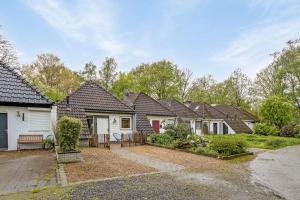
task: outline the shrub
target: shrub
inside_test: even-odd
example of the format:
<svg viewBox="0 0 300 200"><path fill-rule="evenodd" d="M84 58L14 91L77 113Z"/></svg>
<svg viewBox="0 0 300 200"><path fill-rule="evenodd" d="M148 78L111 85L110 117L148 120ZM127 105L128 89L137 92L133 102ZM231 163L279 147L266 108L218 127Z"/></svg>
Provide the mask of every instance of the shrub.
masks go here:
<svg viewBox="0 0 300 200"><path fill-rule="evenodd" d="M286 125L282 127L280 132L280 136L290 137L294 137L296 134L295 130L295 126L291 124L287 124L289 125Z"/></svg>
<svg viewBox="0 0 300 200"><path fill-rule="evenodd" d="M295 131L295 137L300 138L300 124L298 124L294 127L295 129L294 128Z"/></svg>
<svg viewBox="0 0 300 200"><path fill-rule="evenodd" d="M82 125L82 123L80 119L64 116L58 120L58 143L62 152L69 152L76 151L78 150L79 140L79 136L81 131Z"/></svg>
<svg viewBox="0 0 300 200"><path fill-rule="evenodd" d="M172 139L170 135L163 133L165 134L151 134L150 137L150 142L156 144L158 144L164 146L170 146L172 143Z"/></svg>
<svg viewBox="0 0 300 200"><path fill-rule="evenodd" d="M185 149L193 147L192 146L192 145L189 140L181 138L174 140L173 143L173 147L181 149Z"/></svg>
<svg viewBox="0 0 300 200"><path fill-rule="evenodd" d="M208 155L217 156L218 154L217 152L207 147L195 147L197 148L193 148L192 151L196 153L204 155Z"/></svg>
<svg viewBox="0 0 300 200"><path fill-rule="evenodd" d="M203 137L199 136L195 134L191 134L187 136L187 140L188 140L192 147L206 147L208 143L208 141Z"/></svg>
<svg viewBox="0 0 300 200"><path fill-rule="evenodd" d="M268 125L264 123L256 123L254 127L254 134L261 135L278 135L278 131L279 132L276 126L272 125Z"/></svg>
<svg viewBox="0 0 300 200"><path fill-rule="evenodd" d="M222 137L216 137L210 142L209 146L211 149L215 151L219 154L226 156L237 154L245 152L245 148L246 144L245 144L244 140L233 138L226 137L228 138Z"/></svg>
<svg viewBox="0 0 300 200"><path fill-rule="evenodd" d="M169 135L174 139L180 138L184 138L188 137L186 136L193 133L190 132L190 129L185 125L187 124L180 123L176 125L170 124L172 125L168 125L164 128L166 129L165 133Z"/></svg>

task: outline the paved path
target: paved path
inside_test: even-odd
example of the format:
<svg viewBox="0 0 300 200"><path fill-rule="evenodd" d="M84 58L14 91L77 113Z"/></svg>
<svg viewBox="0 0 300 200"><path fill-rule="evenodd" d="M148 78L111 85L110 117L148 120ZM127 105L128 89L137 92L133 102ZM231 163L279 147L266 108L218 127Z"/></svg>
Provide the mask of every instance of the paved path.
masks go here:
<svg viewBox="0 0 300 200"><path fill-rule="evenodd" d="M111 150L114 153L118 154L119 156L132 161L151 167L156 169L162 172L168 172L177 171L185 168L183 166L169 162L164 161L146 156L140 154L134 153L123 148L117 147L112 147Z"/></svg>
<svg viewBox="0 0 300 200"><path fill-rule="evenodd" d="M282 196L286 198L291 200L300 199L300 145L273 151L269 151L259 154L258 154L257 158L250 163L250 168L253 172L252 174L255 180L257 180L264 185L278 192Z"/></svg>
<svg viewBox="0 0 300 200"><path fill-rule="evenodd" d="M46 186L52 186L56 185L56 177L55 172L56 162L54 153L43 152L37 151L30 151L28 152L0 152L0 194L3 193L14 192L26 190L30 190L41 187Z"/></svg>

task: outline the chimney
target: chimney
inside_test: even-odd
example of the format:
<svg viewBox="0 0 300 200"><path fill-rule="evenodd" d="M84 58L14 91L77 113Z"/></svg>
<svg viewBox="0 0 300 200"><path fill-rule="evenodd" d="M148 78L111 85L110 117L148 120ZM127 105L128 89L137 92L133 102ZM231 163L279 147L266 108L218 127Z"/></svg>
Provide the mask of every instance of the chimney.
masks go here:
<svg viewBox="0 0 300 200"><path fill-rule="evenodd" d="M128 97L129 95L129 91L126 87L126 89L124 89L124 95Z"/></svg>

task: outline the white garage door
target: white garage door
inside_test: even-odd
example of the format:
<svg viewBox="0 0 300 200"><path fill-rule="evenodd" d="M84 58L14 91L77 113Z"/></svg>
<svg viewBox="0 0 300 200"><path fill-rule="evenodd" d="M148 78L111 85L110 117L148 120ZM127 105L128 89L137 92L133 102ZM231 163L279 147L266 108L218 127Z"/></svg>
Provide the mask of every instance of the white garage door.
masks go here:
<svg viewBox="0 0 300 200"><path fill-rule="evenodd" d="M50 129L50 112L34 111L30 111L29 114L29 130L32 131L49 131Z"/></svg>

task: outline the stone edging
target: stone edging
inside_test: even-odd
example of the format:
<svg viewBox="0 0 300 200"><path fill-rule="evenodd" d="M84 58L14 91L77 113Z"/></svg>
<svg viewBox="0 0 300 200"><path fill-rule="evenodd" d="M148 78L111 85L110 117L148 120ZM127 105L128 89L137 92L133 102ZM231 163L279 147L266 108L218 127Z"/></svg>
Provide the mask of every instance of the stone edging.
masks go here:
<svg viewBox="0 0 300 200"><path fill-rule="evenodd" d="M62 186L63 186L63 187L68 185L67 178L65 173L63 164L58 164L58 167L56 171L57 175L57 183Z"/></svg>
<svg viewBox="0 0 300 200"><path fill-rule="evenodd" d="M218 156L203 154L198 153L183 149L179 149L172 147L167 147L156 144L151 143L147 143L147 145L151 146L155 146L156 147L168 149L182 152L189 153L197 155L199 155L215 158L223 160L228 160L243 156L249 155L253 155L253 152L247 152L239 154L237 154L229 156Z"/></svg>

